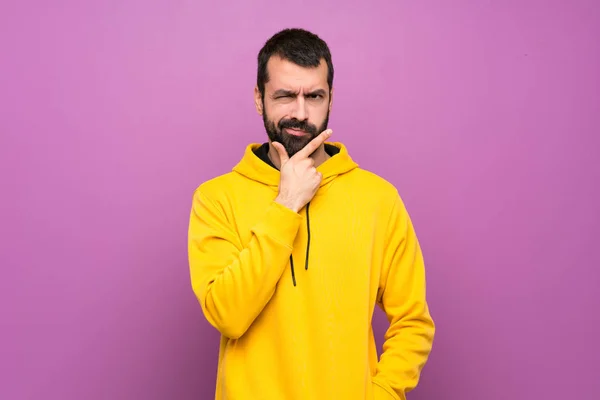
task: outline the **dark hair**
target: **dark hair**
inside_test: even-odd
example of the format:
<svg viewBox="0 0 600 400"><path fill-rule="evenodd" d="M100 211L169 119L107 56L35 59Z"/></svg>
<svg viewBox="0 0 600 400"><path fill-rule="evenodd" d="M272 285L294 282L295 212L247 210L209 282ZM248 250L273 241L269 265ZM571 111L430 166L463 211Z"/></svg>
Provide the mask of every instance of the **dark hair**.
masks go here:
<svg viewBox="0 0 600 400"><path fill-rule="evenodd" d="M268 82L269 78L267 70L267 63L272 56L276 55L297 65L304 67L318 67L323 58L328 66L328 73L327 80L330 92L332 88L334 72L331 55L328 45L321 39L317 35L303 29L295 28L283 30L272 36L263 46L258 55L257 87L264 98L265 83Z"/></svg>

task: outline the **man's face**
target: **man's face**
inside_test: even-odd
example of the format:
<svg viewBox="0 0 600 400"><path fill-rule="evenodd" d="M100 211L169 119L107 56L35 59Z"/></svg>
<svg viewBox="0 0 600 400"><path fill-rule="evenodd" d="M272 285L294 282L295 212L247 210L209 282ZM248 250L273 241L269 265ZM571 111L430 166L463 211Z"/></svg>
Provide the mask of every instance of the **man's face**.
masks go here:
<svg viewBox="0 0 600 400"><path fill-rule="evenodd" d="M276 56L270 59L267 65L269 80L265 85L265 92L263 97L256 89L255 98L257 109L262 115L266 131L270 140L278 142L282 144L290 157L294 155L319 134L327 128L331 104L331 97L327 80L327 65L323 59L317 68L305 68Z"/></svg>

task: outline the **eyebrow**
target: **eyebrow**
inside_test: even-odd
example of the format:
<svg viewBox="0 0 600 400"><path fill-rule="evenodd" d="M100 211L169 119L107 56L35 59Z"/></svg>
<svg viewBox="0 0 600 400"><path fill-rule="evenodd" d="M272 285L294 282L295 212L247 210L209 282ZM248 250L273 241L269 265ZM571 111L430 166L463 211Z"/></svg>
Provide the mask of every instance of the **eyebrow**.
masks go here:
<svg viewBox="0 0 600 400"><path fill-rule="evenodd" d="M294 96L294 97L298 95L298 93L296 92L284 89L278 89L280 90L276 90L273 94L273 97L284 96ZM316 89L316 90L303 94L306 96L311 96L320 95L324 97L326 95L326 91L323 89Z"/></svg>

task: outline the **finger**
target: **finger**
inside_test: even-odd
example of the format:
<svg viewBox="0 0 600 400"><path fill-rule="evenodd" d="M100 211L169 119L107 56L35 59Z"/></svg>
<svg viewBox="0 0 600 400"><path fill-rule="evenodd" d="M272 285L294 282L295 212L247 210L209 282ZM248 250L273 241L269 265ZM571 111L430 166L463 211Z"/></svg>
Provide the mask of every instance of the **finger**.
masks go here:
<svg viewBox="0 0 600 400"><path fill-rule="evenodd" d="M281 144L277 142L272 142L273 147L274 147L278 154L280 159L280 163L283 164L289 160L289 156L286 151L282 144Z"/></svg>
<svg viewBox="0 0 600 400"><path fill-rule="evenodd" d="M315 165L315 161L312 158L308 157L310 158L306 158L299 161L298 164L299 165L307 169L309 169Z"/></svg>
<svg viewBox="0 0 600 400"><path fill-rule="evenodd" d="M293 157L300 158L307 158L316 150L330 137L332 133L332 129L327 129L310 142Z"/></svg>

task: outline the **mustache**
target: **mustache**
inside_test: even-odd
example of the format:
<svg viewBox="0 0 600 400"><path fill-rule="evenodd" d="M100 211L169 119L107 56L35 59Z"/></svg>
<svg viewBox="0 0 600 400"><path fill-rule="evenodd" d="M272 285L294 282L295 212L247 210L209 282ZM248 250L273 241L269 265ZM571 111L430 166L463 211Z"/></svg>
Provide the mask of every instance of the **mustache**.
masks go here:
<svg viewBox="0 0 600 400"><path fill-rule="evenodd" d="M300 130L313 135L317 135L317 128L315 125L311 124L307 121L302 121L295 119L287 119L285 120L281 120L278 124L278 128L281 130L288 128L289 129L295 129Z"/></svg>

